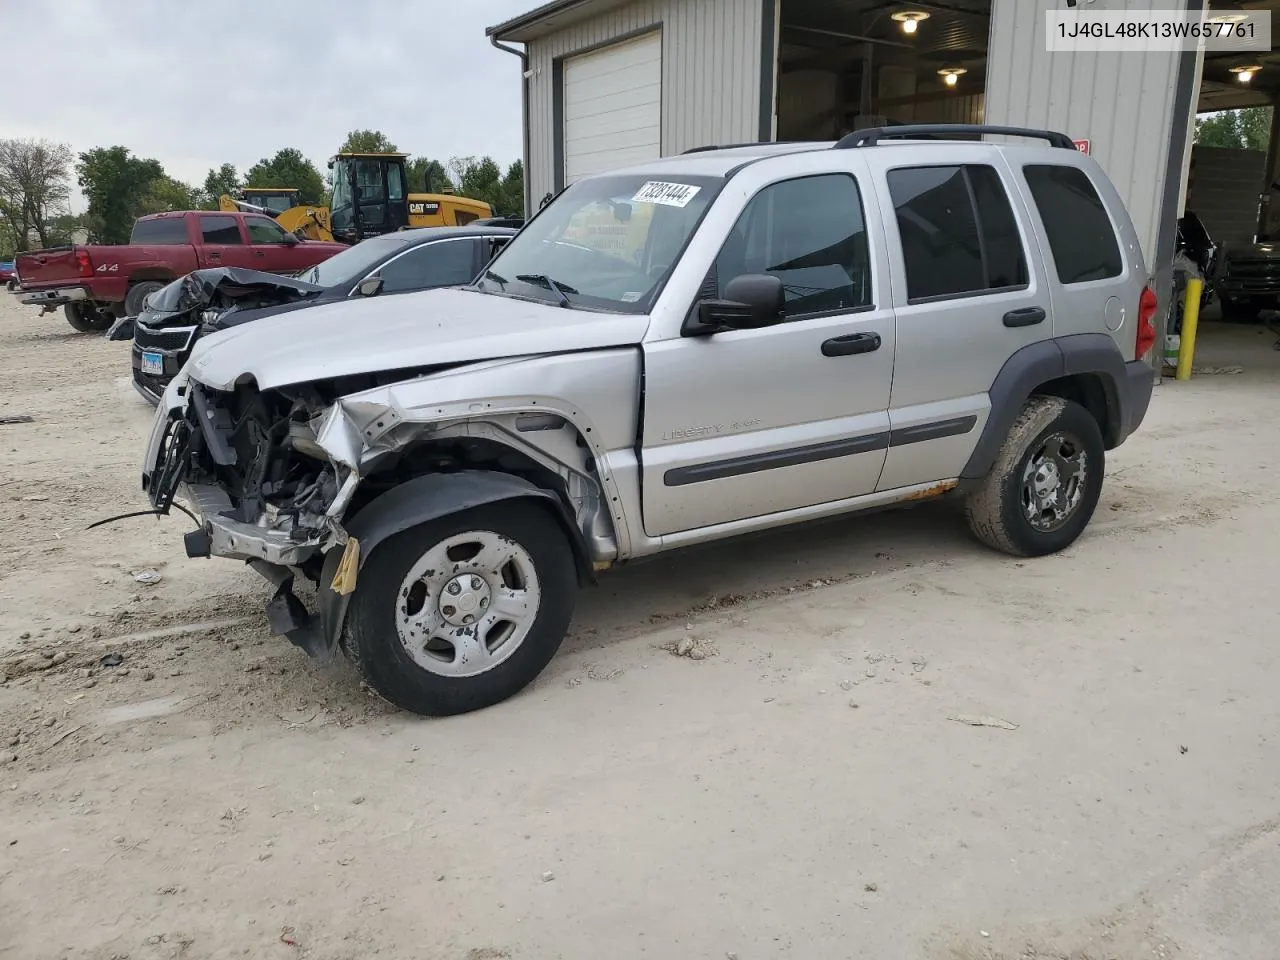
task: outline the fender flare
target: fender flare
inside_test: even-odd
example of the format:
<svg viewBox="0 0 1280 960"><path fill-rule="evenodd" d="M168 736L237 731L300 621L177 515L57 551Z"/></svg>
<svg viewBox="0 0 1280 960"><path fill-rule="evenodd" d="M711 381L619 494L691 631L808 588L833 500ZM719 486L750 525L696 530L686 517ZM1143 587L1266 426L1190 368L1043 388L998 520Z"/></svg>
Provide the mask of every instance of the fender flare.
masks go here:
<svg viewBox="0 0 1280 960"><path fill-rule="evenodd" d="M1127 431L1125 412L1120 409L1121 385L1126 379L1126 365L1122 354L1110 336L1098 332L1066 336L1034 343L1022 348L1010 356L997 375L989 391L990 412L982 433L961 474L961 481L970 482L983 479L994 463L1000 448L1027 400L1043 384L1068 376L1086 374L1096 375L1102 383L1107 412L1108 429L1103 431L1108 450L1122 442Z"/></svg>
<svg viewBox="0 0 1280 960"><path fill-rule="evenodd" d="M587 544L567 506L559 496L520 477L496 471L467 470L444 474L428 474L406 481L371 502L344 524L347 533L360 543L359 569L363 569L368 557L387 539L421 524L449 515L491 504L526 498L544 504L564 528L575 557L580 583L594 582L594 573ZM318 659L329 660L336 650L345 622L349 598L333 591L331 585L343 553L342 547L335 547L326 554L318 586L318 595L321 617Z"/></svg>

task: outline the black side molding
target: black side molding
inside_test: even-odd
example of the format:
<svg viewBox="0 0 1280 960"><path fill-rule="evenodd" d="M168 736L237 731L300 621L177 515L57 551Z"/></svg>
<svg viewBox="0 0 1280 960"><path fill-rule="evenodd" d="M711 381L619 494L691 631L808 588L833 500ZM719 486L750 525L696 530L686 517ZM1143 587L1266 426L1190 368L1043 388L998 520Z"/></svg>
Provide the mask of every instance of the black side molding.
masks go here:
<svg viewBox="0 0 1280 960"><path fill-rule="evenodd" d="M664 485L679 486L744 475L761 471L799 465L886 449L889 445L890 435L888 431L879 433L721 460L670 469L664 473Z"/></svg>
<svg viewBox="0 0 1280 960"><path fill-rule="evenodd" d="M971 415L844 439L670 469L664 475L664 485L680 486L744 475L761 471L805 464L966 434L973 430L978 418Z"/></svg>
<svg viewBox="0 0 1280 960"><path fill-rule="evenodd" d="M891 432L890 446L895 447L967 434L973 430L977 422L977 417L971 415L963 417L895 429Z"/></svg>

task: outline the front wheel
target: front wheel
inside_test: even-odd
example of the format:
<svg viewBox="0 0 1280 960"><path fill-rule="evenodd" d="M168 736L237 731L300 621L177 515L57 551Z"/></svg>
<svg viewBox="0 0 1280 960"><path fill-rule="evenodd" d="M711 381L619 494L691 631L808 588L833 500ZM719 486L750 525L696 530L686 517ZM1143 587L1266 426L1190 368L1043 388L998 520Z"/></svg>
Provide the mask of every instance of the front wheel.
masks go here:
<svg viewBox="0 0 1280 960"><path fill-rule="evenodd" d="M1079 404L1057 397L1039 396L1030 398L1014 424L989 473L965 503L966 516L973 533L988 546L1012 555L1027 557L1042 556L1063 550L1075 541L1089 523L1101 494L1105 464L1104 442L1096 419Z"/></svg>
<svg viewBox="0 0 1280 960"><path fill-rule="evenodd" d="M576 567L572 550L560 525L541 506L523 500L481 507L421 524L380 544L366 559L351 601L344 647L369 685L393 704L420 715L446 716L480 709L506 700L534 680L552 658L568 630L577 593Z"/></svg>

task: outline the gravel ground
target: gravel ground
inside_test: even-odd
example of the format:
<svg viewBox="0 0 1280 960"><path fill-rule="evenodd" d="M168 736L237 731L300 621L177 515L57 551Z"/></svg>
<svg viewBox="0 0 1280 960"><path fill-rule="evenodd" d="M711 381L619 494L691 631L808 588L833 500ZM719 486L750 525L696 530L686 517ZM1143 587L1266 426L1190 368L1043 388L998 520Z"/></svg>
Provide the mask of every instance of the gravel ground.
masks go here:
<svg viewBox="0 0 1280 960"><path fill-rule="evenodd" d="M264 627L265 582L232 564L183 558L180 519L135 519L87 531L92 521L145 506L137 475L151 409L128 387L128 349L0 299L0 416L34 419L0 426L0 884L0 958L69 960L270 957L482 960L548 958L921 958L925 960L1120 960L1143 957L1273 960L1280 937L1280 778L1276 774L1277 667L1273 562L1280 559L1280 508L1272 483L1280 463L1280 356L1257 330L1207 326L1200 360L1214 374L1160 387L1144 430L1110 458L1104 501L1088 534L1067 554L1025 564L980 549L944 504L820 525L687 553L618 572L583 597L570 641L532 689L496 709L429 722L393 711L364 690L346 666L321 671Z"/></svg>

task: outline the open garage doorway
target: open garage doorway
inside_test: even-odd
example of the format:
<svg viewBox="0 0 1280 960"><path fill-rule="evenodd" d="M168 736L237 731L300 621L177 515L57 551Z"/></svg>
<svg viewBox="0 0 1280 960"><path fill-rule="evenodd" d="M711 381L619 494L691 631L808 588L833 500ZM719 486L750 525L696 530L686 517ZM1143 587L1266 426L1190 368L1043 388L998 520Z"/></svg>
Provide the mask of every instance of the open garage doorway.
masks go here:
<svg viewBox="0 0 1280 960"><path fill-rule="evenodd" d="M991 0L951 0L935 3L908 3L879 0L780 0L777 76L777 140L832 140L858 128L909 123L982 123Z"/></svg>
<svg viewBox="0 0 1280 960"><path fill-rule="evenodd" d="M1181 252L1208 274L1196 350L1197 369L1268 369L1280 374L1280 159L1277 148L1280 138L1275 106L1280 98L1280 52L1260 48L1252 53L1210 51L1203 54L1196 107L1196 132L1189 147L1179 227ZM1274 18L1280 11L1280 0L1251 0L1237 5L1214 3L1212 12L1224 16L1238 10L1271 9Z"/></svg>

